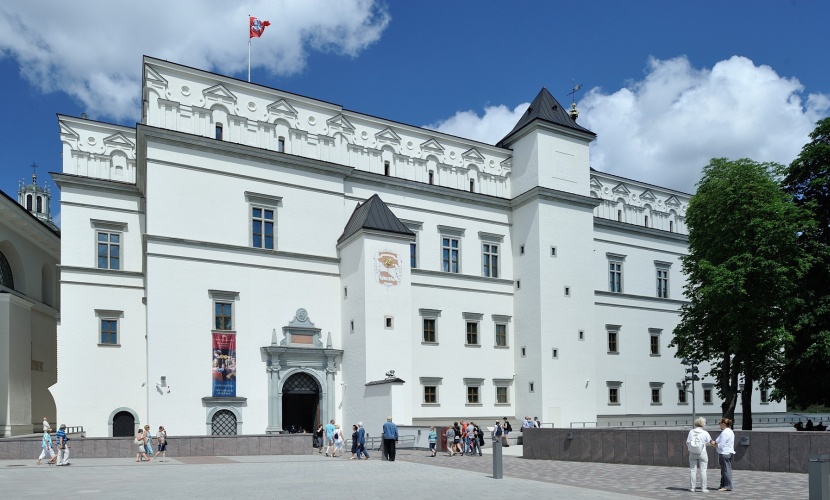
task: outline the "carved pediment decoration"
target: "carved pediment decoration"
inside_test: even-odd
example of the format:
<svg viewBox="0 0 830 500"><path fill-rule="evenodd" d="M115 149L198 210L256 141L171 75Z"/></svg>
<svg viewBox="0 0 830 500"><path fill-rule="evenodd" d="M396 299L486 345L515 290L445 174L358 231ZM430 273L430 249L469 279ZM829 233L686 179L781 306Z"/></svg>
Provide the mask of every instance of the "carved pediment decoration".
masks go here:
<svg viewBox="0 0 830 500"><path fill-rule="evenodd" d="M218 84L203 91L203 95L206 101L211 100L232 103L236 103L237 99L236 95L229 90L222 84Z"/></svg>
<svg viewBox="0 0 830 500"><path fill-rule="evenodd" d="M60 134L62 136L68 136L77 139L81 138L78 133L64 123L59 120Z"/></svg>
<svg viewBox="0 0 830 500"><path fill-rule="evenodd" d="M168 84L168 81L157 72L150 66L145 64L145 72L144 77L147 82L159 83L165 86Z"/></svg>
<svg viewBox="0 0 830 500"><path fill-rule="evenodd" d="M425 142L420 145L421 150L423 151L441 154L446 150L436 139L432 138Z"/></svg>
<svg viewBox="0 0 830 500"><path fill-rule="evenodd" d="M391 128L387 128L382 131L375 134L375 137L378 142L392 143L396 144L400 144L401 140L400 136L394 132Z"/></svg>
<svg viewBox="0 0 830 500"><path fill-rule="evenodd" d="M270 104L266 107L267 111L271 114L281 116L288 118L296 118L298 113L294 107L284 99L281 99Z"/></svg>
<svg viewBox="0 0 830 500"><path fill-rule="evenodd" d="M484 156L478 152L476 148L471 148L462 154L462 158L465 160L480 164L484 162Z"/></svg>
<svg viewBox="0 0 830 500"><path fill-rule="evenodd" d="M612 189L613 194L614 193L620 195L626 196L630 195L630 191L622 182Z"/></svg>
<svg viewBox="0 0 830 500"><path fill-rule="evenodd" d="M640 196L641 200L652 202L656 200L657 199L653 193L648 189L646 189Z"/></svg>
<svg viewBox="0 0 830 500"><path fill-rule="evenodd" d="M118 132L103 139L104 143L108 145L124 148L128 148L130 149L134 148L135 144L122 133Z"/></svg>
<svg viewBox="0 0 830 500"><path fill-rule="evenodd" d="M355 128L342 114L340 114L327 120L327 124L330 129L350 134L354 132Z"/></svg>
<svg viewBox="0 0 830 500"><path fill-rule="evenodd" d="M591 175L590 180L590 188L599 192L601 192L603 186L597 178Z"/></svg>
<svg viewBox="0 0 830 500"><path fill-rule="evenodd" d="M278 345L283 346L313 348L324 348L323 344L320 338L321 328L316 328L313 322L311 322L306 309L301 308L296 311L294 318L289 322L288 326L282 328L284 337Z"/></svg>
<svg viewBox="0 0 830 500"><path fill-rule="evenodd" d="M679 200L676 196L673 195L666 200L665 205L671 207L679 207L681 206L681 202Z"/></svg>

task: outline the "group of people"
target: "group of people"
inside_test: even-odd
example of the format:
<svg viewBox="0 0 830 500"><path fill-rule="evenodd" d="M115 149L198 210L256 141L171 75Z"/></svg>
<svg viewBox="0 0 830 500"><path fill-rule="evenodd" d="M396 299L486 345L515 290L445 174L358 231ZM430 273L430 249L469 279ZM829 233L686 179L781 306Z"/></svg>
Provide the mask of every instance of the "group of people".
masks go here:
<svg viewBox="0 0 830 500"><path fill-rule="evenodd" d="M721 472L721 478L719 491L733 491L732 472L732 460L735 454L734 443L734 433L731 428L732 421L727 418L720 419L719 424L721 431L717 439L713 440L708 432L704 430L706 419L701 417L694 420L694 428L689 432L686 442L689 452L690 474L690 491L695 491L696 483L696 470L700 468L701 482L701 491L707 492L707 480L708 454L705 446L716 446Z"/></svg>
<svg viewBox="0 0 830 500"><path fill-rule="evenodd" d="M163 425L159 427L156 437L152 436L151 430L149 425L145 425L143 429L139 429L135 438L134 443L137 448L136 462L144 461L151 462L160 454L159 461L161 462L166 461L167 433ZM154 438L157 444L157 449L154 453L153 446L153 442Z"/></svg>
<svg viewBox="0 0 830 500"><path fill-rule="evenodd" d="M70 466L69 457L70 447L68 443L69 439L66 434L66 424L61 424L56 434L54 442L51 435L52 429L46 417L43 418L43 426L42 450L37 460L36 464L41 465L44 458L48 456L47 465ZM56 453L54 449L55 445L59 451Z"/></svg>
<svg viewBox="0 0 830 500"><path fill-rule="evenodd" d="M320 424L314 434L314 445L318 448L318 453L325 453L327 457L336 457L344 453L345 436L339 424L333 419L324 426ZM398 441L398 428L392 421L392 417L388 416L382 430L383 445L381 449L383 460L394 461L396 456L396 445ZM366 449L366 442L367 434L361 421L352 425L351 442L351 460L369 459L369 455Z"/></svg>

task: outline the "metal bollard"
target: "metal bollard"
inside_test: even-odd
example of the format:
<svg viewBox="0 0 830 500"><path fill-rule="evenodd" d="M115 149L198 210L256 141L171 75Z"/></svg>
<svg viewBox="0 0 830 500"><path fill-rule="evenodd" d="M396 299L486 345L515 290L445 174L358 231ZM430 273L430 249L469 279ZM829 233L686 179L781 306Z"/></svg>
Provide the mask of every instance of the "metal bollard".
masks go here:
<svg viewBox="0 0 830 500"><path fill-rule="evenodd" d="M809 500L830 500L830 454L811 454L808 456L809 492Z"/></svg>
<svg viewBox="0 0 830 500"><path fill-rule="evenodd" d="M493 479L502 479L503 477L502 443L501 437L493 437Z"/></svg>

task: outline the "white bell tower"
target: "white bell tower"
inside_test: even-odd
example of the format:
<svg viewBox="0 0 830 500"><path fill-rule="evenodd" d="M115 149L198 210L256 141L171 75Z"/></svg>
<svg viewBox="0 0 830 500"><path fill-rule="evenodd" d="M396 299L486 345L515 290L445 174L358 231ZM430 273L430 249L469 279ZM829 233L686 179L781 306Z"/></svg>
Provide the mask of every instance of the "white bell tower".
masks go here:
<svg viewBox="0 0 830 500"><path fill-rule="evenodd" d="M51 223L52 222L51 211L51 195L49 186L45 181L41 187L37 183L36 171L37 166L34 162L31 166L33 170L32 180L31 184L26 184L25 179L20 181L18 191L18 203L40 220Z"/></svg>

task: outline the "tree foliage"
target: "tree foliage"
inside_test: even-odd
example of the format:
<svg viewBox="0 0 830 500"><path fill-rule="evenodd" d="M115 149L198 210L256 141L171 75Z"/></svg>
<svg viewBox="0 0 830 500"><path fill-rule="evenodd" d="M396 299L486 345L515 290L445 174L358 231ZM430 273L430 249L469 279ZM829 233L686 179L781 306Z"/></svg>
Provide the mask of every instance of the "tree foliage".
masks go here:
<svg viewBox="0 0 830 500"><path fill-rule="evenodd" d="M814 259L813 267L805 277L798 291L802 306L794 312L795 327L792 342L787 345L785 367L781 379L776 386L776 395L786 397L789 403L802 407L813 405L830 405L830 342L830 117L819 122L810 136L812 140L804 146L800 154L783 173L783 189L792 196L794 203L810 210L816 225L803 228L800 240L801 245Z"/></svg>
<svg viewBox="0 0 830 500"><path fill-rule="evenodd" d="M743 159L732 161L721 158L712 160L705 168L696 194L691 198L686 216L689 233L689 254L681 259L683 270L687 277L685 292L689 301L682 309L680 322L674 332L673 345L677 346L677 356L709 361L719 396L723 399L722 412L725 417L733 418L739 394L743 408L743 429L751 429L751 394L756 383L766 389L776 380L784 363L783 348L792 340L787 322L798 301L795 293L810 262L798 240L798 233L810 224L808 214L792 202L773 177L779 165Z"/></svg>

